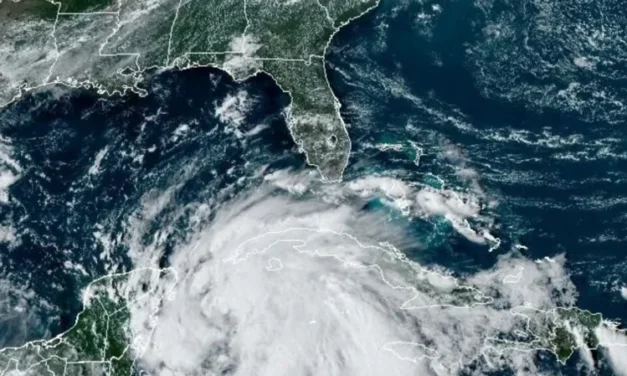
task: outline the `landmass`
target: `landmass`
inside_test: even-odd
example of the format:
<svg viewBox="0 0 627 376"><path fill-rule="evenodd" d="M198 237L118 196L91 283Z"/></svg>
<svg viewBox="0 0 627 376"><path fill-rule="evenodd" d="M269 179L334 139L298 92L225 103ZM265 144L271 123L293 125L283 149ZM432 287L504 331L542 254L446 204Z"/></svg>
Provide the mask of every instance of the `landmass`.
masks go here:
<svg viewBox="0 0 627 376"><path fill-rule="evenodd" d="M136 373L135 362L149 341L157 321L157 315L161 301L169 291L164 291L161 287L165 279L175 284L177 278L171 269L140 269L127 273L109 275L92 282L85 290L83 302L85 308L77 317L74 326L67 331L49 340L31 341L20 347L11 347L0 350L0 375L43 375L58 376L91 375L129 376ZM141 309L151 313L144 318L138 327L131 328L130 317L132 309Z"/></svg>
<svg viewBox="0 0 627 376"><path fill-rule="evenodd" d="M491 338L486 342L486 346L500 352L507 351L548 351L554 354L558 361L563 364L570 358L575 351L580 349L593 350L599 346L600 342L595 333L601 326L605 325L601 313L594 313L574 307L562 308L557 308L549 310L540 310L525 306L513 308L511 313L521 319L522 326L517 333L511 333L514 338Z"/></svg>
<svg viewBox="0 0 627 376"><path fill-rule="evenodd" d="M200 0L18 0L0 0L0 20L3 24L0 39L0 106L10 103L31 90L54 84L94 89L104 95L131 93L146 94L141 84L151 70L175 68L187 69L200 66L211 66L227 71L235 80L242 80L262 72L269 74L292 99L285 113L290 132L310 165L317 167L323 178L332 181L340 180L347 163L351 145L345 125L339 113L340 104L330 88L325 69L325 52L334 34L342 27L375 7L379 0L224 0L210 3Z"/></svg>
<svg viewBox="0 0 627 376"><path fill-rule="evenodd" d="M28 342L22 346L0 349L0 376L20 375L24 376L37 375L63 376L86 375L129 376L142 374L141 360L145 351L152 343L153 332L159 324L159 313L165 299L172 295L177 282L176 274L169 268L162 269L142 268L130 272L110 275L97 279L85 288L83 296L83 311L77 316L74 326L51 339ZM521 319L521 325L504 335L518 337L518 339L490 338L486 341L484 349L491 349L501 353L505 351L550 351L560 363L565 363L578 348L595 349L602 344L595 334L605 323L600 315L576 308L557 308L544 311L525 306L513 308L511 314ZM471 308L475 306L493 303L491 299L483 295L473 287L457 285L434 306L421 306L412 298L403 305L402 309L427 309L441 307ZM402 360L417 362L424 358L437 359L439 355L437 350L418 343L400 341L387 343L382 349L392 352Z"/></svg>

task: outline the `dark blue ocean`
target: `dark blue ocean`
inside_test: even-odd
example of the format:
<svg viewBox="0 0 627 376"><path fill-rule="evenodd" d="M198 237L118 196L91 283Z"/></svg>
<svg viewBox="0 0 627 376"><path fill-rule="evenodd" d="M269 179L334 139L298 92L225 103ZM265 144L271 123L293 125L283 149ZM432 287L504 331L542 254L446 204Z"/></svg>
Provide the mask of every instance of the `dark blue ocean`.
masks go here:
<svg viewBox="0 0 627 376"><path fill-rule="evenodd" d="M619 292L627 283L627 111L620 106L627 103L627 55L620 44L604 41L594 30L604 30L610 40L627 22L627 7L611 3L478 1L412 2L384 1L377 9L338 32L329 48L327 70L332 89L340 101L353 146L345 178L351 180L374 173L434 185L438 178L455 187L479 186L494 203L485 209L495 221L493 235L502 240L496 251L468 241L446 224L414 219L408 226L426 248L405 250L420 263L443 266L462 275L491 267L499 255L517 251L534 260L564 254L579 295L578 306L627 323L627 302ZM16 242L0 242L0 262L3 279L20 289L4 292L2 298L30 307L25 315L6 314L0 325L1 345L13 345L58 333L70 327L80 307L79 291L87 282L110 271L111 265L129 269L127 220L150 193L180 184L174 198L166 202L138 243L149 244L159 231L160 223L180 223L180 229L163 240L172 248L186 239L187 203L205 201L214 210L238 192L259 182L259 171L307 168L288 132L283 113L290 99L263 73L240 84L219 70L202 68L185 71L170 71L153 75L144 83L149 95L104 98L90 91L59 88L29 94L0 112L0 134L11 140L11 156L21 167L20 178L8 188L9 203L0 209L0 224L14 227ZM244 92L253 105L237 130L215 114L216 104ZM102 234L120 233L120 238L95 241ZM381 150L380 144L402 145L399 150ZM575 372L570 363L563 371ZM160 264L167 265L167 252Z"/></svg>
<svg viewBox="0 0 627 376"><path fill-rule="evenodd" d="M167 249L185 240L189 212L194 210L185 203L200 201L209 203L215 209L247 185L241 178L252 176L262 165L267 169L304 166L304 158L297 153L281 112L290 99L265 75L241 84L236 83L224 73L214 69L199 69L181 72L170 72L153 76L146 84L151 95L142 98L135 96L104 98L90 91L59 89L30 95L1 111L3 136L12 140L10 157L22 167L21 178L9 188L10 201L0 212L0 222L14 228L17 241L0 243L3 276L18 288L8 294L7 301L28 307L28 316L7 314L8 318L2 322L3 343L12 345L63 331L73 325L77 313L82 309L78 293L85 285L101 275L132 268L128 257L129 229L133 225L128 221L147 198L174 185L182 185L176 196L159 215L140 213L136 220L150 219L154 228L144 229L145 237L133 240L140 244L148 244L164 223L180 224L180 231L165 239ZM244 133L253 129L253 125L264 124L264 129L245 139L214 115L216 102L243 91L256 103L238 131ZM100 234L120 233L117 239L102 239ZM159 264L167 265L167 253Z"/></svg>
<svg viewBox="0 0 627 376"><path fill-rule="evenodd" d="M598 98L600 94L594 90L626 94L627 78L611 72L570 72L564 66L564 75L546 76L539 83L534 71L506 72L507 65L524 65L524 51L509 51L519 47L499 45L503 50L483 52L486 29L495 18L504 28L503 13L510 19L509 32L518 34L509 42L514 43L529 36L521 31L534 21L534 6L496 1L487 13L470 2L429 2L404 4L384 1L379 9L338 33L328 58L331 84L344 106L343 115L349 124L354 147L347 176L358 175L365 169L401 169L415 178L425 180L433 173L454 182L456 174L442 154L453 144L462 155L468 167L477 171L481 182L500 202L498 210L499 235L505 242L498 251L509 251L508 245L518 243L527 247L526 256L536 259L565 253L580 295L579 307L601 312L612 318L627 321L627 302L616 288L627 283L627 110L615 111L616 104ZM627 22L627 9L604 2L596 6L581 4L569 21L580 27L588 22L594 27L600 11L616 13L606 21ZM550 99L539 98L535 90L540 86L559 92L573 82L591 82L589 92L577 93L586 104L574 107ZM449 263L459 263L457 269L480 267L487 262L484 248L475 249L463 244L448 245ZM419 167L401 155L373 150L369 145L390 140L412 141L424 148ZM561 64L573 54L566 49L567 41L546 38L538 48L535 64ZM480 51L492 58L501 52L507 58L506 67L494 67L494 61L475 61ZM624 67L626 55L615 56L616 65ZM492 73L497 75L509 73L518 77L482 77ZM434 261L447 263L438 248ZM577 2L564 2L564 9L576 8ZM508 97L489 91L509 91ZM498 81L499 87L491 88L489 80Z"/></svg>

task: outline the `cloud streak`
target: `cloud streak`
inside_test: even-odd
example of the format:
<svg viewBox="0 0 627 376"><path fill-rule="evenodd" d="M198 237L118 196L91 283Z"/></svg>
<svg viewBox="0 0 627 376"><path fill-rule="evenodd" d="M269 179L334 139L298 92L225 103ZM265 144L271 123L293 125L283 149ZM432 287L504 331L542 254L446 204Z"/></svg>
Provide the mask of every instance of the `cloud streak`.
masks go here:
<svg viewBox="0 0 627 376"><path fill-rule="evenodd" d="M564 257L537 262L513 257L503 257L492 269L455 279L450 271L429 269L410 260L392 244L407 243L403 231L395 228L379 213L357 210L360 206L337 202L337 197L325 200L301 194L286 194L285 189L266 183L221 208L208 226L196 230L188 244L182 245L173 254L170 261L180 278L172 300L165 300L151 342L145 349L139 363L142 368L154 375L346 375L412 374L449 375L465 371L481 374L489 370L509 368L520 374L543 374L535 367L532 353L523 351L494 351L488 339L508 338L524 341L527 321L513 310L521 305L544 310L573 304L577 295L563 266ZM303 184L300 179L283 179L283 183Z"/></svg>

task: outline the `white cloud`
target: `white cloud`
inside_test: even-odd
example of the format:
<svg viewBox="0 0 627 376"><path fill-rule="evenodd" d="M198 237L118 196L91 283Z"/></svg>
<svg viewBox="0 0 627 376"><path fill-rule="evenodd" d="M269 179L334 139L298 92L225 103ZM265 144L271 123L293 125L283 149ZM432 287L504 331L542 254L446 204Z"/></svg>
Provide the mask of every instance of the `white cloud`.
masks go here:
<svg viewBox="0 0 627 376"><path fill-rule="evenodd" d="M258 49L262 46L254 36L248 35L233 37L229 45L229 51L238 52L227 55L227 58L223 64L222 68L237 79L241 79L258 71L262 66L261 60L255 59L255 55Z"/></svg>
<svg viewBox="0 0 627 376"><path fill-rule="evenodd" d="M8 188L18 180L21 177L12 171L8 169L4 169L0 167L0 203L8 203L9 199Z"/></svg>
<svg viewBox="0 0 627 376"><path fill-rule="evenodd" d="M518 351L491 354L486 339L525 331L524 321L509 310L527 303L538 310L573 303L576 293L563 267L564 257L557 257L551 263L504 257L491 269L462 279L454 279L449 271L428 269L408 259L389 243L380 243L385 232L385 241L406 242L402 231L394 229L379 213L356 211L353 207L300 194L294 199L271 185L279 180L286 182L290 174L285 172L220 209L209 227L197 229L190 242L174 251L170 261L180 278L173 300L165 301L160 311L159 322L141 360L141 365L154 375L191 374L218 374L228 368L234 375L292 375L296 374L363 375L399 374L454 375L466 364L473 363L477 374L485 373L488 367L495 369L510 365L519 374L542 374L535 367L532 354ZM401 194L400 190L381 181L389 195ZM468 214L451 203L446 210ZM504 285L503 279L513 273L517 278ZM361 181L360 189L376 186ZM155 254L142 260L158 260ZM302 179L295 179L294 184L305 184Z"/></svg>
<svg viewBox="0 0 627 376"><path fill-rule="evenodd" d="M88 173L92 175L97 175L100 171L100 166L104 157L105 157L108 151L108 147L105 147L96 154L93 165L89 168Z"/></svg>
<svg viewBox="0 0 627 376"><path fill-rule="evenodd" d="M625 355L627 351L627 337L624 331L617 331L614 323L608 322L604 322L604 324L597 329L595 333L601 345L606 351L606 353L609 358L610 364L615 373L620 376L627 376L627 358Z"/></svg>
<svg viewBox="0 0 627 376"><path fill-rule="evenodd" d="M215 113L214 115L221 121L231 126L230 130L235 133L240 138L242 135L238 128L246 121L247 114L251 107L251 101L246 91L241 90L234 95L227 95L220 104L216 104Z"/></svg>
<svg viewBox="0 0 627 376"><path fill-rule="evenodd" d="M391 204L396 207L405 215L409 214L428 217L439 216L447 219L459 234L474 242L482 244L486 243L498 244L499 240L490 234L489 228L472 228L467 220L481 217L481 205L478 196L447 189L438 189L428 186L417 188L397 179L379 176L369 176L348 183L348 188L363 197L375 197L382 194L389 199Z"/></svg>
<svg viewBox="0 0 627 376"><path fill-rule="evenodd" d="M0 225L0 243L6 242L7 243L11 243L15 241L16 239L16 231L14 227L10 226L6 226Z"/></svg>
<svg viewBox="0 0 627 376"><path fill-rule="evenodd" d="M12 157L13 151L11 140L0 135L0 203L8 203L9 199L8 188L21 178L22 168Z"/></svg>

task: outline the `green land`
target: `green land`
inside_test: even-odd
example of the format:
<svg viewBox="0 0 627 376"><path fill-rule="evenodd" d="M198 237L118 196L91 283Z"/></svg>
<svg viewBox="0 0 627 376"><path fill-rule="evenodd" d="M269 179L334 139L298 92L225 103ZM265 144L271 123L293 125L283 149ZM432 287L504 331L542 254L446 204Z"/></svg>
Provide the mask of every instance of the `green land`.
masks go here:
<svg viewBox="0 0 627 376"><path fill-rule="evenodd" d="M78 316L73 327L52 339L30 342L20 347L0 349L0 369L3 375L19 374L26 376L46 375L57 376L92 375L129 376L136 373L135 362L136 350L131 347L132 340L146 334L131 331L129 327L130 315L130 308L134 306L158 307L158 303L164 298L163 293L157 289L156 281L175 280L174 274L168 269L139 269L132 272L103 277L90 284L85 290L84 309ZM155 324L148 322L146 329Z"/></svg>
<svg viewBox="0 0 627 376"><path fill-rule="evenodd" d="M523 325L517 332L526 334L524 340L513 340L502 338L493 338L488 341L490 347L502 351L506 350L515 351L536 351L543 350L552 352L560 363L565 363L575 351L582 348L589 349L595 349L600 343L594 332L603 325L602 314L594 313L574 307L553 309L546 311L525 307L518 307L511 311L516 317L520 318Z"/></svg>
<svg viewBox="0 0 627 376"><path fill-rule="evenodd" d="M239 81L263 71L270 74L279 86L290 94L292 103L286 113L289 128L295 141L306 155L309 163L317 167L324 179L340 180L350 152L350 140L339 111L339 106L326 77L324 55L333 35L344 25L375 7L379 0L275 0L224 0L209 2L201 0L58 0L22 0L18 2L4 2L0 14L3 29L0 33L0 49L11 53L0 59L0 106L11 102L30 90L51 84L95 88L98 92L112 94L129 91L142 92L141 84L146 70L179 67L211 66L222 69Z"/></svg>

